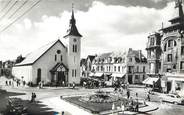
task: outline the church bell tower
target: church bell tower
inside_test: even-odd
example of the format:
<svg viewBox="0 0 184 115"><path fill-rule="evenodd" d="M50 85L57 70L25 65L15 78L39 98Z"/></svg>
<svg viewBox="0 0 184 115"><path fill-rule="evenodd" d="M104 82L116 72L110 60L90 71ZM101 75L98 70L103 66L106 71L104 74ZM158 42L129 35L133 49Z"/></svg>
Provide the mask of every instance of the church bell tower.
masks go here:
<svg viewBox="0 0 184 115"><path fill-rule="evenodd" d="M69 24L69 30L68 28L67 33L64 37L67 41L67 58L69 71L68 72L68 83L74 83L79 84L80 82L80 66L81 50L81 39L82 35L78 32L78 30L76 26L76 21L74 16L73 3L72 5L72 13L71 18Z"/></svg>

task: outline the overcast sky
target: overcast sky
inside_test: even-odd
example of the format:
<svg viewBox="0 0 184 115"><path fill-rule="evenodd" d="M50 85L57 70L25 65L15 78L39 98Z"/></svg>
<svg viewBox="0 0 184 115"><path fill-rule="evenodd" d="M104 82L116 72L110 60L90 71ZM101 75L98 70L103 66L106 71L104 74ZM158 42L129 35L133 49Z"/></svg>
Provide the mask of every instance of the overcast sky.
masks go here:
<svg viewBox="0 0 184 115"><path fill-rule="evenodd" d="M76 22L79 32L83 35L82 42L82 57L85 57L90 54L96 54L111 51L123 50L129 48L145 50L142 52L145 52L147 37L149 34L161 28L161 23L164 22L164 26L168 25L167 21L177 14L176 11L174 2L170 0L43 0L28 13L15 23L7 29L0 34L0 60L15 59L18 55L22 54L23 56L47 43L59 38L62 39L66 32L69 25L69 21L71 16L71 4L74 3L75 14ZM9 23L4 16L5 22L1 17L8 8L4 10L0 10L0 30ZM36 0L30 0L23 10L20 10L19 14L27 8L36 2ZM9 0L0 0L0 9L4 7ZM19 5L25 2L20 0Z"/></svg>

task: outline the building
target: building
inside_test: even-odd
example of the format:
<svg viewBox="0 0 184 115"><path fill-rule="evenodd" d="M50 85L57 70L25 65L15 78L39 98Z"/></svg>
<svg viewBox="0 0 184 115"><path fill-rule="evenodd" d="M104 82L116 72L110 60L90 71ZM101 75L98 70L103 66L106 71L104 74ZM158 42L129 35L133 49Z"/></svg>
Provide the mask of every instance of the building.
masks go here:
<svg viewBox="0 0 184 115"><path fill-rule="evenodd" d="M68 33L62 38L66 40L66 44L62 44L61 40L56 40L47 44L40 48L28 54L22 62L17 64L13 67L13 75L18 79L26 81L26 83L31 82L37 85L40 81L44 81L44 83L49 83L54 82L58 83L59 82L72 83L74 82L78 84L80 81L80 65L81 45L81 39L82 35L78 32L78 30L76 26L76 21L74 17L74 12L72 8L72 14L69 25L69 29L67 31Z"/></svg>
<svg viewBox="0 0 184 115"><path fill-rule="evenodd" d="M82 58L84 59L81 59L80 64L80 72L81 70L80 74L82 74L79 76L84 77L86 77L86 59Z"/></svg>
<svg viewBox="0 0 184 115"><path fill-rule="evenodd" d="M184 83L183 85L184 77L184 57L184 37L183 39L184 31L184 17L182 5L182 1L180 0L178 0L177 4L176 2L176 7L178 10L178 16L168 21L172 24L170 26L163 28L160 30L162 35L162 43L161 45L162 49L162 53L161 72L166 75L164 75L166 78L167 92L176 92L176 89L184 89Z"/></svg>
<svg viewBox="0 0 184 115"><path fill-rule="evenodd" d="M155 32L155 33L149 35L148 38L147 47L146 45L147 55L148 66L149 70L148 68L148 74L147 72L148 78L144 81L142 82L145 84L154 86L152 85L158 85L154 87L160 89L161 85L162 84L158 83L158 82L162 74L161 73L161 56L162 52L161 45L161 39L162 37L160 33Z"/></svg>
<svg viewBox="0 0 184 115"><path fill-rule="evenodd" d="M147 64L147 60L140 50L132 50L130 47L128 51L120 52L114 52L104 53L95 57L92 63L92 70L94 70L94 73L91 73L90 76L98 76L96 77L104 76L108 76L107 79L113 82L114 81L118 79L120 79L125 83L129 82L131 84L138 83L142 83L142 81L146 78Z"/></svg>
<svg viewBox="0 0 184 115"><path fill-rule="evenodd" d="M95 57L96 56L90 55L88 55L86 59L81 59L81 66L80 64L81 68L81 76L84 77L89 77L89 74L93 71L92 68L92 63Z"/></svg>
<svg viewBox="0 0 184 115"><path fill-rule="evenodd" d="M178 1L175 8L178 10L177 16L170 20L169 19L170 25L166 27L162 27L159 31L159 32L149 36L148 38L148 42L147 47L146 49L148 53L149 72L150 76L152 73L152 76L156 76L160 75L161 81L161 85L163 89L163 91L168 93L171 92L173 93L180 92L184 91L184 41L184 15L182 6L182 2L183 1L179 0Z"/></svg>

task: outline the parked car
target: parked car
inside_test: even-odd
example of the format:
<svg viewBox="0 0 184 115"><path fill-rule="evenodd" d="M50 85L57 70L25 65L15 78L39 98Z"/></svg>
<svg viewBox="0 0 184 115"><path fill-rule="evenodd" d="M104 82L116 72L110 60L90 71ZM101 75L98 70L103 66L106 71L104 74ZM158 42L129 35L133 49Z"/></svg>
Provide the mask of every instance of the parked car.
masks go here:
<svg viewBox="0 0 184 115"><path fill-rule="evenodd" d="M181 98L179 95L175 94L168 94L160 96L162 98L162 102L167 102L175 104L184 104L184 98Z"/></svg>

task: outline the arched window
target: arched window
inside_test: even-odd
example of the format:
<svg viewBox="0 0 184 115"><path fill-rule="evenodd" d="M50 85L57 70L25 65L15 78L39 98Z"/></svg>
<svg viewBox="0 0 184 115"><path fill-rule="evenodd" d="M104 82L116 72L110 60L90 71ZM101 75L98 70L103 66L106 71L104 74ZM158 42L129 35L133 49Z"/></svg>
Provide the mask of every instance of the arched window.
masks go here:
<svg viewBox="0 0 184 115"><path fill-rule="evenodd" d="M177 44L175 40L174 41L174 46L178 45Z"/></svg>
<svg viewBox="0 0 184 115"><path fill-rule="evenodd" d="M165 42L164 47L164 51L166 51L167 45Z"/></svg>

